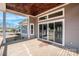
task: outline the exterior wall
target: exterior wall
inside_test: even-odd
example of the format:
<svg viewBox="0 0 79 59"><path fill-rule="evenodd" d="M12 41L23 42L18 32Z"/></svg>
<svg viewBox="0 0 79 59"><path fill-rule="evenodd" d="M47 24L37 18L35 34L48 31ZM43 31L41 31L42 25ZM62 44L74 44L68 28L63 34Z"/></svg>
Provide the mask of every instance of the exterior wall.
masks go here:
<svg viewBox="0 0 79 59"><path fill-rule="evenodd" d="M21 37L28 38L28 33L23 33L23 31L22 33L23 29L20 30L21 36Z"/></svg>
<svg viewBox="0 0 79 59"><path fill-rule="evenodd" d="M36 38L38 35L38 24L37 26L38 22L37 24L37 18L32 16L28 16L28 20L22 23L21 24L25 26L27 26L27 33L22 33L22 29L23 30L22 28L20 32L21 32L21 35L22 37L30 39L31 38ZM30 25L33 24L34 24L34 34L31 34L30 31Z"/></svg>
<svg viewBox="0 0 79 59"><path fill-rule="evenodd" d="M35 38L39 37L38 36L38 22L37 18L35 18L36 20L34 26L34 30Z"/></svg>
<svg viewBox="0 0 79 59"><path fill-rule="evenodd" d="M65 35L64 39L65 41L65 46L75 48L79 48L79 4L70 4L68 5L60 8L58 9L65 8L65 13L64 11L65 17L64 16L65 22L65 27L64 30L65 28L65 33L62 35ZM54 12L52 11L48 13ZM56 10L58 10L57 8ZM47 12L46 14L48 14ZM54 20L53 18L52 20ZM42 15L41 14L41 16L42 16ZM39 17L39 16L38 15L38 17ZM57 20L57 19L56 18L56 20Z"/></svg>
<svg viewBox="0 0 79 59"><path fill-rule="evenodd" d="M30 16L29 19L30 17L30 24L33 23L34 25L34 35L31 35L30 33L30 38L37 38L38 34L38 25L37 18L35 17Z"/></svg>
<svg viewBox="0 0 79 59"><path fill-rule="evenodd" d="M79 4L70 4L66 6L65 9L65 46L76 48L79 48Z"/></svg>
<svg viewBox="0 0 79 59"><path fill-rule="evenodd" d="M21 37L28 38L28 19L27 20L28 17L28 15L24 21L19 23L21 27L22 26L23 26L27 27L27 28L23 29L24 28L20 28L20 31ZM26 30L27 33L23 32L24 31Z"/></svg>

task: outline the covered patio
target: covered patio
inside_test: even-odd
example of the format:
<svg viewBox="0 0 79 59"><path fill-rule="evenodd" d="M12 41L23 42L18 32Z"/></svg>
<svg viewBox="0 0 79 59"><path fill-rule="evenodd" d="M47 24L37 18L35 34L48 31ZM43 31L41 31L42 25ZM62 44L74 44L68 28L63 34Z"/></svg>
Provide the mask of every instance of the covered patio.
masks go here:
<svg viewBox="0 0 79 59"><path fill-rule="evenodd" d="M45 34L42 32L43 34L40 34L42 30L44 31L43 29L41 29L39 35L38 33L38 29L39 25L38 27L38 22L40 23L42 22L39 22L37 17L43 15L45 12L48 13L47 9L48 10L51 12L52 9L50 9L55 7L59 8L57 6L61 7L67 5L65 4L58 3L46 4L46 3L44 4L34 4L30 3L32 4L28 3L30 4L25 3L27 4L19 3L21 4L13 3L9 3L5 4L2 4L3 7L1 11L4 10L3 13L3 39L1 36L0 40L1 44L0 42L0 55L3 56L1 55L6 56L79 56L79 53L78 49L69 47L68 49L68 47L64 47L64 42L63 45L62 46L52 43L45 41L39 39L38 37L43 37L40 39L45 39L48 34L48 32L45 33L47 34L47 35L42 35ZM19 40L16 40L8 42L6 40L6 12L15 13L13 14L21 15L27 17L28 20L23 22L24 23L19 24L25 26L27 25L27 37L26 35L24 36L28 38L21 38L23 37L19 38L21 39L17 38ZM56 29L57 25L59 28L61 25L60 22L58 25L58 22L56 26L54 26L54 29L58 30ZM48 28L50 27L50 31L52 30L52 26L49 26L53 23L50 23ZM61 43L63 42L60 42L63 41L64 40L58 41L58 40L55 42L63 44ZM46 31L49 29L46 29L47 24L46 24L44 28L45 28L45 30ZM61 39L63 39L64 35L62 35L60 39ZM51 39L49 40L53 41L55 39L51 40L52 38L52 37L51 35L50 37ZM13 38L7 37L11 39ZM56 23L52 24L55 25L55 24ZM20 34L23 35L23 33ZM39 6L41 5L41 7ZM60 26L58 26L59 24Z"/></svg>
<svg viewBox="0 0 79 59"><path fill-rule="evenodd" d="M40 41L36 39L33 39L29 40L25 41L27 40L23 41L21 41L19 40L8 43L6 48L5 50L3 46L2 50L3 48L5 52L4 51L4 55L9 56L79 56L79 55L76 50L77 49L70 49L62 47L59 47L51 44L45 43L47 42ZM29 43L30 43L30 44L29 45Z"/></svg>

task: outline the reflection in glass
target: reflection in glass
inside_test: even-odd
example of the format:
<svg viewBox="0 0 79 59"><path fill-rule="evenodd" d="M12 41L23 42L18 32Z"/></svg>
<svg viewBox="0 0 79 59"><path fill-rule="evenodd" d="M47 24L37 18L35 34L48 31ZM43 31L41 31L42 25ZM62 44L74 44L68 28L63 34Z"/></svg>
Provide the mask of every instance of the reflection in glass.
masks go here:
<svg viewBox="0 0 79 59"><path fill-rule="evenodd" d="M42 24L40 24L39 27L39 38L42 38Z"/></svg>
<svg viewBox="0 0 79 59"><path fill-rule="evenodd" d="M43 39L47 39L47 24L43 24Z"/></svg>
<svg viewBox="0 0 79 59"><path fill-rule="evenodd" d="M55 35L54 32L55 34L54 29L54 23L49 23L49 40L51 41L55 41L55 37L54 39Z"/></svg>
<svg viewBox="0 0 79 59"><path fill-rule="evenodd" d="M62 22L56 22L55 25L55 42L63 44L62 43Z"/></svg>

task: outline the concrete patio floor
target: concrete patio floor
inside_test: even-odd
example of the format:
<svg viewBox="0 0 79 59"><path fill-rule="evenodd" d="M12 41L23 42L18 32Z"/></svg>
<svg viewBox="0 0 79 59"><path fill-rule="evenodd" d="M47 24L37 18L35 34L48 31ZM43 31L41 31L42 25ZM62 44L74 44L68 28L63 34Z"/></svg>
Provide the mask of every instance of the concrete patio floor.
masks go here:
<svg viewBox="0 0 79 59"><path fill-rule="evenodd" d="M21 42L17 42L16 44L16 41L12 42L10 42L7 46L7 56L75 56L79 55L75 53L64 49L58 47L53 45L51 45L47 43L40 41L36 39L31 39L33 40L28 40ZM12 43L12 44L11 45L11 43Z"/></svg>

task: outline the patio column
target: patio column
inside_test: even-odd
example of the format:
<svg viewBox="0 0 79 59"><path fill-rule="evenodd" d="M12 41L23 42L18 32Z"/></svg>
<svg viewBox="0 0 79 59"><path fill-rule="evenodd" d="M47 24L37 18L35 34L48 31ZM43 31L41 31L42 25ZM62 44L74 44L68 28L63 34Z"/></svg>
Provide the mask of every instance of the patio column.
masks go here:
<svg viewBox="0 0 79 59"><path fill-rule="evenodd" d="M6 12L3 12L3 44L7 43L6 42Z"/></svg>
<svg viewBox="0 0 79 59"><path fill-rule="evenodd" d="M28 31L27 29L28 33L28 39L30 39L30 20L28 15Z"/></svg>
<svg viewBox="0 0 79 59"><path fill-rule="evenodd" d="M3 41L2 41L5 45L6 41L6 4L4 3L0 3L0 11L4 12L3 13Z"/></svg>

